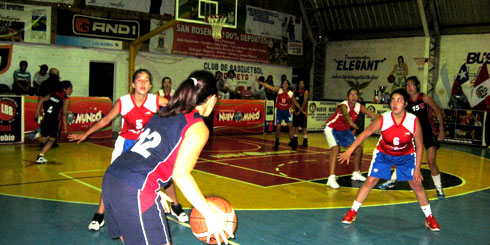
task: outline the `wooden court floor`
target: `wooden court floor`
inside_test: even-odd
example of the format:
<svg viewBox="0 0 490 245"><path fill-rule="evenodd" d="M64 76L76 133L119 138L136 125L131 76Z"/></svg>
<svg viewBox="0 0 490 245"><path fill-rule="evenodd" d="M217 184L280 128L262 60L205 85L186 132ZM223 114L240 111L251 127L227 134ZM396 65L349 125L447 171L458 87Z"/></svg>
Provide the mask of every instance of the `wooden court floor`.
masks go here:
<svg viewBox="0 0 490 245"><path fill-rule="evenodd" d="M238 214L238 226L233 244L406 244L489 244L490 210L490 178L490 156L484 149L451 145L444 145L438 150L437 163L442 173L442 180L447 198L443 200L437 200L427 164L423 166L424 182L433 212L441 227L441 233L429 232L424 225L424 218L414 195L405 183L401 183L393 190L374 189L359 211L357 220L350 226L341 224L342 216L350 207L361 183L349 180L353 165L340 165L337 170L340 189L335 190L325 186L329 171L328 162L329 151L322 133L309 133L309 148L299 146L297 151L291 151L287 144L288 140L283 137L279 151L273 151L274 135L270 134L247 136L213 136L205 148L193 173L204 194L208 196L221 196L230 201ZM2 217L0 221L0 244L121 244L119 240L110 239L105 226L98 232L88 232L87 227L99 200L102 176L110 161L112 142L93 141L79 144L64 142L47 153L48 164L38 166L34 162L40 147L36 144L0 145L0 207ZM173 244L201 244L192 234L188 224L181 224L168 215ZM377 138L373 137L364 142L364 152L361 170L366 174ZM192 206L179 194L179 199L188 213Z"/></svg>

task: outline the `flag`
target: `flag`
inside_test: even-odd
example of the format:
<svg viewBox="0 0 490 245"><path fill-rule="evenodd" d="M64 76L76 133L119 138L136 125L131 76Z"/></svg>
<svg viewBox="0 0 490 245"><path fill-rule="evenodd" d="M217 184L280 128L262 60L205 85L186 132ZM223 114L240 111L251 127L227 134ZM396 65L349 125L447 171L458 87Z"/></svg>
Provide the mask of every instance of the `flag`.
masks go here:
<svg viewBox="0 0 490 245"><path fill-rule="evenodd" d="M488 72L487 63L485 62L482 66L473 85L471 96L470 103L473 109L478 110L485 110L486 108L485 100L489 95L490 97L490 77Z"/></svg>
<svg viewBox="0 0 490 245"><path fill-rule="evenodd" d="M469 77L468 70L465 62L461 67L454 81L452 86L452 90L451 95L454 95L455 93L455 87L459 86L458 85L462 86L461 85L469 80Z"/></svg>
<svg viewBox="0 0 490 245"><path fill-rule="evenodd" d="M444 63L441 69L440 74L440 75L446 94L448 94L450 89L450 83L447 68L447 63Z"/></svg>

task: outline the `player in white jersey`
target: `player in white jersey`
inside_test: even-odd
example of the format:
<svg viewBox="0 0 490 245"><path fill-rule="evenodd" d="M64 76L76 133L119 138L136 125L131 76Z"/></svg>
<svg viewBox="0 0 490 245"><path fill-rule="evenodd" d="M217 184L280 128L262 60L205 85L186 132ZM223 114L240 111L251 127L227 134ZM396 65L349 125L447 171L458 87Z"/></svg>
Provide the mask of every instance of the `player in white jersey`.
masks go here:
<svg viewBox="0 0 490 245"><path fill-rule="evenodd" d="M338 156L339 162L350 161L350 156L354 151L365 139L378 130L381 130L381 135L378 144L373 153L373 158L367 179L358 192L351 209L347 212L342 221L345 224L351 224L356 218L358 209L366 199L370 191L378 182L380 178L387 179L391 179L391 166L396 164L398 181L407 181L414 192L423 212L426 217L425 225L432 231L439 231L440 227L432 214L429 202L424 188L422 184L423 177L420 170L423 150L422 128L416 116L405 111L409 98L408 93L403 89L399 89L392 92L390 101L391 111L385 113L379 118L374 121L367 129L363 131L346 151Z"/></svg>

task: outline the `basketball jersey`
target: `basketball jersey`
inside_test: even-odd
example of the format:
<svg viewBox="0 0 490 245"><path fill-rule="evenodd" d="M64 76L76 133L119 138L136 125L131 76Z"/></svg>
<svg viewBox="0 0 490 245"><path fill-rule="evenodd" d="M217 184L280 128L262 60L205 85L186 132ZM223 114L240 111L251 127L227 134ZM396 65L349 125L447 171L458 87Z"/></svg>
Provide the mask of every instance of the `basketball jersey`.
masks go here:
<svg viewBox="0 0 490 245"><path fill-rule="evenodd" d="M45 120L51 122L56 122L60 120L62 116L62 112L63 104L67 97L65 93L63 92L57 91L52 94L48 100L43 103L43 107L44 111L43 121Z"/></svg>
<svg viewBox="0 0 490 245"><path fill-rule="evenodd" d="M286 92L285 93L281 87L278 92L278 94L276 98L276 108L283 110L286 110L290 108L291 100L294 94L293 92L289 90Z"/></svg>
<svg viewBox="0 0 490 245"><path fill-rule="evenodd" d="M119 98L120 106L120 113L122 117L122 129L120 133L120 136L126 139L132 140L136 140L141 133L145 126L159 107L158 96L152 94L148 94L144 102L138 107L135 102L132 94L128 94Z"/></svg>
<svg viewBox="0 0 490 245"><path fill-rule="evenodd" d="M165 94L163 89L161 89L159 90L157 95L165 98L168 100L170 100L170 98L174 95L175 91L176 90L172 89L171 90L169 94Z"/></svg>
<svg viewBox="0 0 490 245"><path fill-rule="evenodd" d="M387 111L381 115L381 136L377 145L376 149L382 152L391 156L401 156L413 153L415 152L415 149L413 141L413 135L415 131L417 117L410 113L405 112L404 117L401 122L397 125L392 115L392 111Z"/></svg>
<svg viewBox="0 0 490 245"><path fill-rule="evenodd" d="M140 190L141 196L145 199L141 201L141 213L154 204L157 196L156 192L162 187L171 179L175 162L182 142L184 139L187 129L195 123L203 121L202 116L196 111L185 114L181 114L165 118L155 115L151 118L137 142L133 146L114 161L107 170L106 174L109 174L130 185Z"/></svg>
<svg viewBox="0 0 490 245"><path fill-rule="evenodd" d="M327 126L334 129L339 131L343 131L347 130L351 127L347 120L344 117L340 109L340 105L346 105L348 113L352 121L355 122L357 119L360 112L361 107L361 103L357 103L352 107L350 107L348 101L343 101L338 105L334 114L327 120L326 125Z"/></svg>
<svg viewBox="0 0 490 245"><path fill-rule="evenodd" d="M418 118L422 128L423 132L423 134L429 134L431 131L433 135L437 135L437 132L435 127L434 122L432 119L432 111L430 106L423 101L423 98L424 94L420 92L415 101L412 101L412 99L409 99L407 108L405 109L409 112L413 114Z"/></svg>
<svg viewBox="0 0 490 245"><path fill-rule="evenodd" d="M294 93L295 100L297 101L300 106L302 106L304 102L305 98L304 99L305 93L306 90L302 89L297 89ZM299 110L299 108L295 107L295 111L298 112Z"/></svg>

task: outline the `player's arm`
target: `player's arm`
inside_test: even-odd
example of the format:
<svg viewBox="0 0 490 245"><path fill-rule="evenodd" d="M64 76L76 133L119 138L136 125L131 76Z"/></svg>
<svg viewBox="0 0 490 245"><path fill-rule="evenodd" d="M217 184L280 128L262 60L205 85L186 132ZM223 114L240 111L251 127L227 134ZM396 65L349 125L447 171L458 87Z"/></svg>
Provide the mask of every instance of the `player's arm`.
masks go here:
<svg viewBox="0 0 490 245"><path fill-rule="evenodd" d="M259 81L256 76L256 82L267 88L272 91L277 92L275 93L279 92L280 88L279 87L275 87L268 84L264 82Z"/></svg>
<svg viewBox="0 0 490 245"><path fill-rule="evenodd" d="M423 140L421 124L417 118L414 134L415 143L416 147L416 165L413 178L415 179L413 180L420 183L423 179L423 177L420 170L421 168L421 163L423 155L424 148L423 145Z"/></svg>
<svg viewBox="0 0 490 245"><path fill-rule="evenodd" d="M63 117L64 131L68 137L69 132L68 123L67 116L68 118L68 110L70 106L71 102L70 99L66 99L63 104Z"/></svg>
<svg viewBox="0 0 490 245"><path fill-rule="evenodd" d="M294 106L298 108L300 111L301 112L305 114L306 116L306 112L304 110L299 104L296 100L294 96L294 94L291 99L292 102Z"/></svg>
<svg viewBox="0 0 490 245"><path fill-rule="evenodd" d="M338 106L342 114L349 124L350 126L356 129L360 128L352 121L352 120L347 110L347 106L343 104L341 104Z"/></svg>
<svg viewBox="0 0 490 245"><path fill-rule="evenodd" d="M221 233L225 227L223 221L218 212L211 207L207 202L191 173L194 168L199 156L209 137L209 131L203 121L193 124L186 132L185 137L180 147L173 171L172 177L174 181L188 201L205 217L208 228L211 233ZM220 236L224 238L227 244L225 235ZM231 230L226 232L230 234Z"/></svg>
<svg viewBox="0 0 490 245"><path fill-rule="evenodd" d="M424 93L423 100L423 101L431 107L437 114L438 119L439 123L439 129L438 140L441 141L444 139L444 124L443 113L442 111L437 104L433 101L431 97L425 94Z"/></svg>
<svg viewBox="0 0 490 245"><path fill-rule="evenodd" d="M382 118L378 117L360 134L357 136L355 140L349 148L344 152L340 154L339 154L337 158L340 163L342 163L347 160L347 164L349 164L351 155L358 146L368 137L381 128L381 119Z"/></svg>
<svg viewBox="0 0 490 245"><path fill-rule="evenodd" d="M159 106L164 107L166 107L169 101L165 97L159 96L158 97L158 102Z"/></svg>
<svg viewBox="0 0 490 245"><path fill-rule="evenodd" d="M366 108L364 107L366 106L361 105L360 111L365 114L372 118L373 120L379 117L379 115L372 112Z"/></svg>
<svg viewBox="0 0 490 245"><path fill-rule="evenodd" d="M67 138L71 141L78 140L77 143L79 143L86 139L89 135L98 130L102 128L111 122L115 116L116 117L119 114L121 106L119 99L118 101L105 117L104 116L101 120L96 123L88 130L83 134L70 134Z"/></svg>

